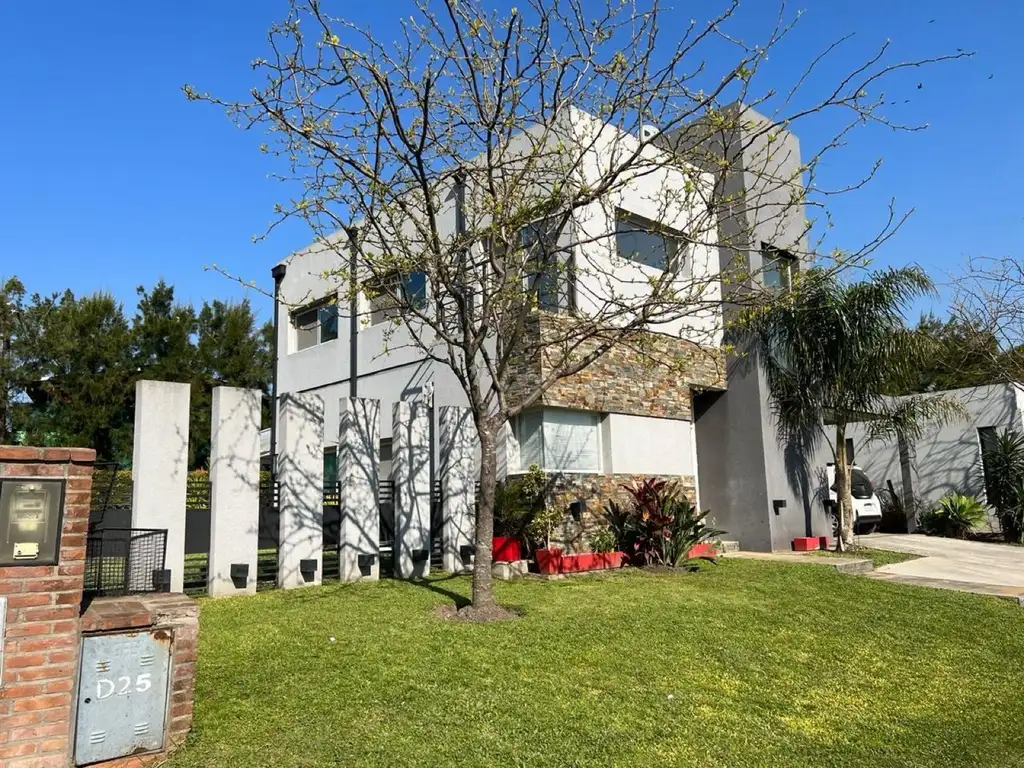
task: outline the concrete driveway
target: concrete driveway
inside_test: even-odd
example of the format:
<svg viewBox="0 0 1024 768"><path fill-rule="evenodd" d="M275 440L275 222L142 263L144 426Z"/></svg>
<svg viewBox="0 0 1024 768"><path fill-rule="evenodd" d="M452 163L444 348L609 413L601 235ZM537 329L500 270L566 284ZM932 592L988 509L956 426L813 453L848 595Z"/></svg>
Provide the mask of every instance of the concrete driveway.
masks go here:
<svg viewBox="0 0 1024 768"><path fill-rule="evenodd" d="M859 537L859 544L870 548L923 555L921 558L878 568L875 573L877 578L1009 597L1024 600L1024 547L956 540L915 534L873 534Z"/></svg>

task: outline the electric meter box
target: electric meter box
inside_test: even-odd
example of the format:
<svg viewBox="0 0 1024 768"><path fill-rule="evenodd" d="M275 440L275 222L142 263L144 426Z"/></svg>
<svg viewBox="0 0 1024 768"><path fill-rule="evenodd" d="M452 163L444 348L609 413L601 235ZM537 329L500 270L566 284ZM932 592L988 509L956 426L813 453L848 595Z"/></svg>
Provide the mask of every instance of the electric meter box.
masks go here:
<svg viewBox="0 0 1024 768"><path fill-rule="evenodd" d="M20 478L0 479L0 566L37 565L56 565L59 557L65 480Z"/></svg>

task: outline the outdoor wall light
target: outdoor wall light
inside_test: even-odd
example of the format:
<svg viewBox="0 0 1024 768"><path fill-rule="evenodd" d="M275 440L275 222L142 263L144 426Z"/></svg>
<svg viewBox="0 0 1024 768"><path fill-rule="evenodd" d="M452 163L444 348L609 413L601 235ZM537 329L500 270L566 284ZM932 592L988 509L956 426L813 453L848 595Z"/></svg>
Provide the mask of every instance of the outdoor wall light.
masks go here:
<svg viewBox="0 0 1024 768"><path fill-rule="evenodd" d="M0 566L41 565L57 565L59 558L65 480L23 479L7 479L0 482Z"/></svg>
<svg viewBox="0 0 1024 768"><path fill-rule="evenodd" d="M570 513L574 521L579 522L581 521L583 514L586 508L586 501L581 499L577 499L570 503L569 508Z"/></svg>
<svg viewBox="0 0 1024 768"><path fill-rule="evenodd" d="M154 569L152 575L154 591L160 593L169 593L171 590L171 569Z"/></svg>
<svg viewBox="0 0 1024 768"><path fill-rule="evenodd" d="M358 568L363 569L367 569L372 568L376 561L376 554L359 554L357 557Z"/></svg>
<svg viewBox="0 0 1024 768"><path fill-rule="evenodd" d="M304 580L308 581L312 580L317 570L318 563L316 559L301 559L299 569L300 573Z"/></svg>
<svg viewBox="0 0 1024 768"><path fill-rule="evenodd" d="M784 499L776 499L772 501L773 510L775 515L780 515L780 510L787 507L787 501Z"/></svg>
<svg viewBox="0 0 1024 768"><path fill-rule="evenodd" d="M249 563L234 563L230 565L230 577L233 583L236 588L245 588L248 582L249 567Z"/></svg>
<svg viewBox="0 0 1024 768"><path fill-rule="evenodd" d="M428 561L430 553L428 549L419 549L411 551L411 558L413 563L423 563Z"/></svg>
<svg viewBox="0 0 1024 768"><path fill-rule="evenodd" d="M476 553L476 547L473 545L461 545L459 551L461 560L464 565L469 565Z"/></svg>

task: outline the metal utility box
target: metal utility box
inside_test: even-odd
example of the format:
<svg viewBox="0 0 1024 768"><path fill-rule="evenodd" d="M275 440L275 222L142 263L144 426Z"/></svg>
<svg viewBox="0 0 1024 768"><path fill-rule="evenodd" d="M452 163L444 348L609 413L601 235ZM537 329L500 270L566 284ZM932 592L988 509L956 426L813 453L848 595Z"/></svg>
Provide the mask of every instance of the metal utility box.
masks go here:
<svg viewBox="0 0 1024 768"><path fill-rule="evenodd" d="M26 479L0 480L0 566L25 565L51 565L58 563L64 489L64 480Z"/></svg>
<svg viewBox="0 0 1024 768"><path fill-rule="evenodd" d="M170 629L157 629L149 631L83 636L81 670L78 695L75 749L75 763L80 765L163 750L165 740L171 655L173 637Z"/></svg>

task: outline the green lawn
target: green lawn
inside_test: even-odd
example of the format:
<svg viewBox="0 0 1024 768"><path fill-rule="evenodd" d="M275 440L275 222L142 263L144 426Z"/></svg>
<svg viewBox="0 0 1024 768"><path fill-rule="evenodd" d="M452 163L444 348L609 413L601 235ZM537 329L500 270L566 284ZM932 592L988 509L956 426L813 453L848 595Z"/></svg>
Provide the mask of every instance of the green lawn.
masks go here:
<svg viewBox="0 0 1024 768"><path fill-rule="evenodd" d="M329 587L203 602L195 728L189 742L170 763L174 768L362 766L994 766L1024 766L1024 610L1006 601L845 576L819 566L729 560L688 575L624 572L554 582L530 580L498 585L500 601L524 612L517 621L487 625L441 622L431 612L450 592L468 593L466 578L415 584L393 582Z"/></svg>
<svg viewBox="0 0 1024 768"><path fill-rule="evenodd" d="M919 559L921 555L909 553L875 549L863 547L849 552L840 553L832 551L812 551L809 555L816 556L867 559L871 560L875 568L886 565L904 562L911 560Z"/></svg>

